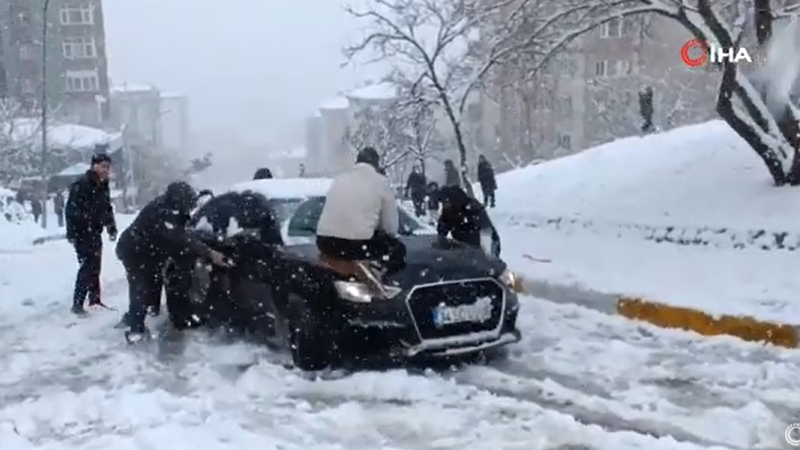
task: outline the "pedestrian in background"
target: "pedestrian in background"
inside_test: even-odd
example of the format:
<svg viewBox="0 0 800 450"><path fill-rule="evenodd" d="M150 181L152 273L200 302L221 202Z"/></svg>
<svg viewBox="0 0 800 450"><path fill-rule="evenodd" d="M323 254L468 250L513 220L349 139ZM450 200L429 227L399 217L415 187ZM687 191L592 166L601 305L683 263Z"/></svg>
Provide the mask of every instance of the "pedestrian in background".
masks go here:
<svg viewBox="0 0 800 450"><path fill-rule="evenodd" d="M484 155L479 155L478 172L478 179L484 197L483 206L486 208L494 208L496 203L495 198L495 193L497 189L497 185L494 170L492 166Z"/></svg>
<svg viewBox="0 0 800 450"><path fill-rule="evenodd" d="M64 216L65 200L62 192L58 191L54 198L54 211L57 217L58 227L60 228L64 226Z"/></svg>
<svg viewBox="0 0 800 450"><path fill-rule="evenodd" d="M79 264L73 296L72 313L81 316L85 315L84 303L88 294L90 306L106 307L101 300L100 277L102 258L102 231L106 230L112 241L116 240L117 230L110 197L109 180L111 158L106 154L100 153L92 156L90 169L72 184L65 207L66 233L68 241L74 246Z"/></svg>

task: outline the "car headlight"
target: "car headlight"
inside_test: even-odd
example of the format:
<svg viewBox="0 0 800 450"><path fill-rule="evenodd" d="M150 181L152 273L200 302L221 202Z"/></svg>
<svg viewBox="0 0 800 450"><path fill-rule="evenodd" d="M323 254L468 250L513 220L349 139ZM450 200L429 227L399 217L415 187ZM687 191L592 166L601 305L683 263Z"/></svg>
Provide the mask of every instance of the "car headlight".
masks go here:
<svg viewBox="0 0 800 450"><path fill-rule="evenodd" d="M334 285L340 297L345 300L358 303L369 303L375 299L385 299L392 298L402 292L401 288L390 286L382 286L373 290L368 284L358 282L346 281L335 281Z"/></svg>
<svg viewBox="0 0 800 450"><path fill-rule="evenodd" d="M370 303L374 297L374 293L370 291L367 285L362 283L345 281L336 281L334 284L339 295L342 299L359 303Z"/></svg>
<svg viewBox="0 0 800 450"><path fill-rule="evenodd" d="M500 275L499 280L503 283L507 285L511 290L517 293L522 293L522 280L514 271L506 270Z"/></svg>

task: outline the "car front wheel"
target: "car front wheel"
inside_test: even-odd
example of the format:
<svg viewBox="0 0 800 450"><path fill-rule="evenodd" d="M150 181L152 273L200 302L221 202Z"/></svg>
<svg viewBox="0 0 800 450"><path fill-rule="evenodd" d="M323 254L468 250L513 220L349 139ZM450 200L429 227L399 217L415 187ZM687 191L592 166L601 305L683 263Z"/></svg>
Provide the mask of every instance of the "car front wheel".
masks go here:
<svg viewBox="0 0 800 450"><path fill-rule="evenodd" d="M305 371L314 371L323 370L332 364L333 341L320 322L305 306L305 302L298 300L291 305L293 310L289 322L289 343L294 366Z"/></svg>

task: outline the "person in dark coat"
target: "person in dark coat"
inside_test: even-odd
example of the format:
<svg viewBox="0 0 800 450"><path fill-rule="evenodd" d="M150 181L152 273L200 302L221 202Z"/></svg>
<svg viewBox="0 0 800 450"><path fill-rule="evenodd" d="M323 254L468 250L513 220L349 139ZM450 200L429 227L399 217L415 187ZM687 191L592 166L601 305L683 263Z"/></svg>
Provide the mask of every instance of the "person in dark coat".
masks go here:
<svg viewBox="0 0 800 450"><path fill-rule="evenodd" d="M58 224L59 228L64 226L64 218L65 200L62 192L60 191L55 194L54 200L54 211L57 217Z"/></svg>
<svg viewBox="0 0 800 450"><path fill-rule="evenodd" d="M272 179L274 178L272 173L270 169L268 168L259 168L255 173L253 179L254 180Z"/></svg>
<svg viewBox="0 0 800 450"><path fill-rule="evenodd" d="M452 159L448 159L444 161L445 181L444 186L461 186L461 178L458 170L454 163Z"/></svg>
<svg viewBox="0 0 800 450"><path fill-rule="evenodd" d="M412 171L407 180L405 191L405 197L410 198L413 204L416 217L421 217L425 215L426 178L419 167L415 166Z"/></svg>
<svg viewBox="0 0 800 450"><path fill-rule="evenodd" d="M116 248L116 253L125 268L129 289L129 307L128 312L122 323L131 328L126 333L126 338L131 344L147 337L145 318L148 306L159 305L164 281L164 272L169 260L175 261L181 266L187 260L206 257L217 266L228 267L232 265L225 255L208 247L187 226L191 212L197 201L197 194L191 186L184 182L175 182L169 185L165 193L153 200L144 207L133 222L122 234ZM173 324L189 323L191 312L189 305L171 304L170 299L176 297L168 295L168 306ZM188 294L176 296L188 301Z"/></svg>
<svg viewBox="0 0 800 450"><path fill-rule="evenodd" d="M437 182L432 181L427 184L426 189L426 205L429 218L434 224L438 219L438 215L440 207L439 194L439 186Z"/></svg>
<svg viewBox="0 0 800 450"><path fill-rule="evenodd" d="M442 208L437 225L437 231L440 237L445 237L449 236L453 239L473 247L485 249L486 253L500 257L500 238L486 210L480 202L472 198L461 188L454 186L444 186L439 191L439 198L442 204Z"/></svg>
<svg viewBox="0 0 800 450"><path fill-rule="evenodd" d="M37 224L43 213L43 209L41 201L35 198L31 198L31 212L34 217L34 220Z"/></svg>
<svg viewBox="0 0 800 450"><path fill-rule="evenodd" d="M106 230L112 241L116 239L117 229L110 197L109 176L111 160L108 155L100 153L92 157L90 170L71 185L64 211L66 222L66 238L74 246L80 267L77 274L71 311L78 315L85 315L84 303L88 294L90 306L103 306L100 290L100 277L102 258L102 231Z"/></svg>
<svg viewBox="0 0 800 450"><path fill-rule="evenodd" d="M478 172L478 180L482 190L484 198L484 202L483 203L484 207L489 207L494 208L496 203L495 200L495 194L497 187L494 169L484 155L479 155Z"/></svg>

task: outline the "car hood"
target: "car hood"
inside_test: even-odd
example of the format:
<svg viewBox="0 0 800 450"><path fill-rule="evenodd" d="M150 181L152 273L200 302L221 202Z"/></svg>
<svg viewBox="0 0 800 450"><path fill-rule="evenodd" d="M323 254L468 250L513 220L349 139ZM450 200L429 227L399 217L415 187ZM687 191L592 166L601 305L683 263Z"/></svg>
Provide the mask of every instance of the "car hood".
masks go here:
<svg viewBox="0 0 800 450"><path fill-rule="evenodd" d="M497 277L505 270L506 266L500 259L489 256L481 250L472 248L455 242L451 240L443 241L437 236L425 235L421 236L402 236L401 241L406 245L407 253L405 270L390 277L390 282L404 288L409 288L416 285L463 279L491 277ZM305 244L286 245L287 252L305 260L313 261L318 259L319 252L315 244Z"/></svg>

